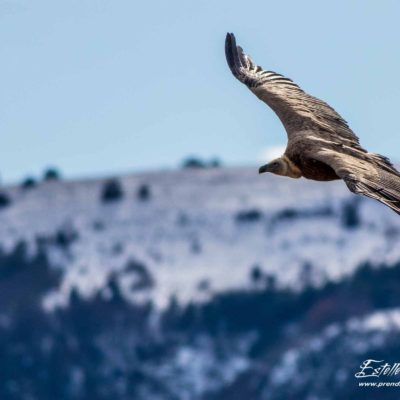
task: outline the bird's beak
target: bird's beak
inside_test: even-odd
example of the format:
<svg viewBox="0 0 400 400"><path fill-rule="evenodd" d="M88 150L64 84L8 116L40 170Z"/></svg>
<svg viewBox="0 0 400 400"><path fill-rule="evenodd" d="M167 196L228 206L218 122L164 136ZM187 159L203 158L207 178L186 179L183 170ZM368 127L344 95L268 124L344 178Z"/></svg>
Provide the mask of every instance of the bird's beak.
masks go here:
<svg viewBox="0 0 400 400"><path fill-rule="evenodd" d="M259 174L261 174L267 172L268 172L268 164L266 164L262 166L259 168Z"/></svg>

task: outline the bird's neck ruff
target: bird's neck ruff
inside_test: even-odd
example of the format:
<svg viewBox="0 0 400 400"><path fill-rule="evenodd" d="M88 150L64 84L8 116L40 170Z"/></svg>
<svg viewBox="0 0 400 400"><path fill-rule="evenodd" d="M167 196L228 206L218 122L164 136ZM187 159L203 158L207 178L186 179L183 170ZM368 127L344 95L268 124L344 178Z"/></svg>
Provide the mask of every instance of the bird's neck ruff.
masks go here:
<svg viewBox="0 0 400 400"><path fill-rule="evenodd" d="M283 154L282 159L287 167L286 171L285 172L285 176L291 177L296 179L301 177L302 175L302 173L300 169L296 166L294 162L292 162L285 154L284 156Z"/></svg>

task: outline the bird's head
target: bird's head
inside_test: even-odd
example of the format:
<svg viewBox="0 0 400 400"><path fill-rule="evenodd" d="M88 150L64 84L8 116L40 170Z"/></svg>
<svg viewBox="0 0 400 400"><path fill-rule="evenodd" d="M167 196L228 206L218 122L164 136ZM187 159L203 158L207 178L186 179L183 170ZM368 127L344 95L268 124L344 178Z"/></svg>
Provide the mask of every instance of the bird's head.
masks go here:
<svg viewBox="0 0 400 400"><path fill-rule="evenodd" d="M286 176L294 178L298 178L302 175L300 170L286 157L282 155L282 157L277 158L264 165L259 168L259 173L261 174L267 172L282 176Z"/></svg>
<svg viewBox="0 0 400 400"><path fill-rule="evenodd" d="M288 168L287 162L282 158L277 158L264 165L259 168L259 174L269 172L274 174L283 176L287 174L286 173Z"/></svg>

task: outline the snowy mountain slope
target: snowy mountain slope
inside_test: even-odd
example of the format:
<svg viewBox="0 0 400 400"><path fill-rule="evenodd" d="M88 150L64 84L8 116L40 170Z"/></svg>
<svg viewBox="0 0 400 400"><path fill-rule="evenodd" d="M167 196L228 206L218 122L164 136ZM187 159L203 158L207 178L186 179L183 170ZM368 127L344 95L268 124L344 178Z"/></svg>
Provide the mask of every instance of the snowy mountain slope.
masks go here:
<svg viewBox="0 0 400 400"><path fill-rule="evenodd" d="M376 399L376 392L358 389L354 376L363 360L372 357L394 363L400 359L399 322L400 292L400 222L398 216L381 204L350 194L342 182L322 183L257 175L257 168L213 168L126 175L113 180L45 181L34 187L2 187L3 202L0 207L0 398L107 400L231 400L247 398L261 400L361 398ZM4 203L4 193L11 199L11 204ZM381 392L389 400L392 393Z"/></svg>
<svg viewBox="0 0 400 400"><path fill-rule="evenodd" d="M400 313L399 308L382 311L375 312L362 317L354 317L343 323L336 323L328 326L318 335L314 336L297 348L288 349L281 357L281 362L273 367L270 384L262 397L266 399L271 398L270 393L280 393L272 398L286 398L295 393L303 393L306 387L314 391L318 392L319 398L335 398L331 393L340 392L343 387L356 387L364 379L356 379L355 374L360 371L360 365L366 360L378 354L384 359L385 354L389 362L398 357L398 336L400 329ZM382 398L373 392L365 392L366 388L360 388L360 398ZM365 379L379 382L392 381L397 381L399 377L385 377L381 379ZM397 391L392 391L391 396L386 397L388 393L382 390L384 398L397 398ZM344 398L351 393L344 393L338 398ZM354 389L350 397L356 396ZM391 349L396 349L391 355ZM317 358L320 362L316 363Z"/></svg>
<svg viewBox="0 0 400 400"><path fill-rule="evenodd" d="M47 297L44 304L48 309L67 304L70 291L76 287L84 297L92 295L103 287L112 273L118 272L121 288L126 297L134 301L151 300L163 309L173 296L183 303L193 300L204 300L218 292L251 285L249 276L254 266L266 273L276 276L280 285L298 286L299 277L304 268L311 267L313 283L318 284L328 279L336 280L350 273L363 262L392 264L400 259L400 219L383 205L351 194L342 182L322 183L257 175L256 168L217 169L196 169L129 175L120 178L124 194L121 200L105 203L100 200L106 180L62 181L44 182L28 191L16 186L6 189L12 199L12 205L0 211L0 247L10 251L19 241L27 241L32 254L36 251L38 242L45 242L52 265L63 267L64 277L61 286ZM130 261L143 266L153 283L142 290L131 290L138 278L137 273L131 273L125 269ZM58 246L48 239L61 232L75 238L66 246ZM150 190L149 200L139 200L137 190L144 183ZM349 211L356 221L347 221Z"/></svg>

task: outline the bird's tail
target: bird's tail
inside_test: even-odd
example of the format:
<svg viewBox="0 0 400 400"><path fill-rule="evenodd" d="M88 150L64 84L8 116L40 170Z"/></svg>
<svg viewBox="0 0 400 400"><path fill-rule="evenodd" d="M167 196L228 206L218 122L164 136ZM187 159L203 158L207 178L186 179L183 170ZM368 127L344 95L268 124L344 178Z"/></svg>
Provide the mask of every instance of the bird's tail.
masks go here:
<svg viewBox="0 0 400 400"><path fill-rule="evenodd" d="M398 214L400 214L400 175L398 174L392 173L382 169L378 169L378 176L374 179L362 180L362 182L358 182L357 192L377 200L389 207Z"/></svg>

